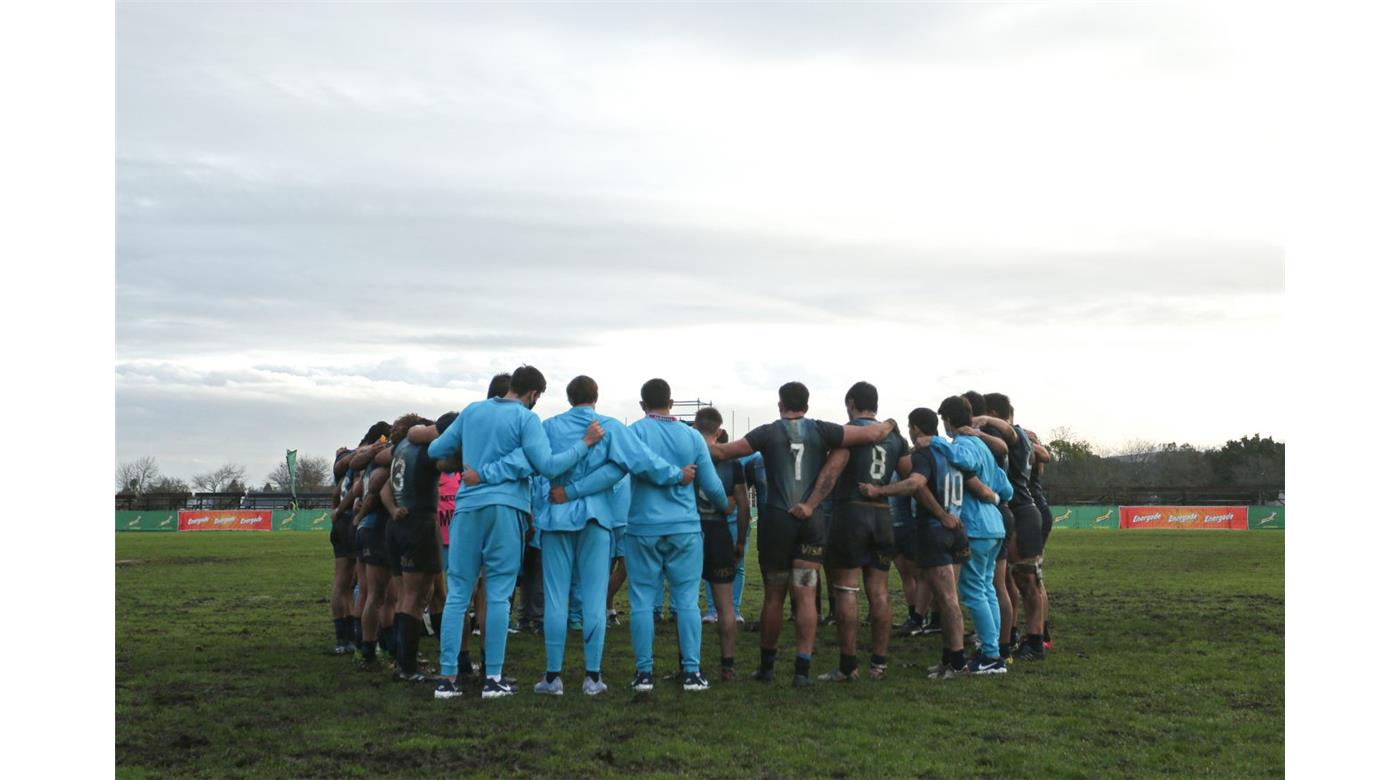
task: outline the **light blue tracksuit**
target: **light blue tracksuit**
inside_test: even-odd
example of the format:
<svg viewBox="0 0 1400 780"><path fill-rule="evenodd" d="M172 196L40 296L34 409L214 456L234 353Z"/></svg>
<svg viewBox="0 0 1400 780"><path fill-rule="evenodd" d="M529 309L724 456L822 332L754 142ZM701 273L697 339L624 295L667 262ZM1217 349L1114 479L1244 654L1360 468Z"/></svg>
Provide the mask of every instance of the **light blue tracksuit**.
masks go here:
<svg viewBox="0 0 1400 780"><path fill-rule="evenodd" d="M606 601L612 553L612 529L625 524L614 498L614 485L630 472L642 480L664 485L676 485L683 479L681 469L663 460L616 419L598 414L592 406L579 405L542 423L552 447L563 452L581 439L590 423L597 421L605 431L604 439L570 470L557 476L552 483L566 486L567 502L555 505L548 500L550 484L538 479L535 526L540 538L545 596L544 628L547 672L561 672L573 598L576 594L583 624L585 672L600 672L606 631ZM509 478L521 467L521 453L512 453L500 462L485 465L479 472L484 483Z"/></svg>
<svg viewBox="0 0 1400 780"><path fill-rule="evenodd" d="M460 456L464 465L488 464L520 449L525 472L518 465L510 480L469 486L464 480L458 491L455 510L449 530L448 587L440 640L440 667L442 675L456 675L462 628L478 575L484 568L488 610L483 639L485 674L500 677L506 647L510 597L514 589L523 553L523 536L531 506L529 480L530 469L552 478L572 468L589 450L581 438L565 451L555 453L538 417L518 401L496 398L469 404L443 434L429 445L429 456L435 459Z"/></svg>
<svg viewBox="0 0 1400 780"><path fill-rule="evenodd" d="M631 632L637 672L653 672L654 624L651 613L658 601L663 581L669 584L676 612L682 665L685 672L699 672L701 636L698 591L703 562L703 542L694 490L687 486L660 486L634 478L624 548L629 580L629 597L632 608ZM697 466L696 484L715 506L727 506L728 498L709 455L708 448L700 434L676 418L650 414L629 427L634 433L664 460L679 467Z"/></svg>
<svg viewBox="0 0 1400 780"><path fill-rule="evenodd" d="M971 613L981 646L981 653L990 658L999 658L1000 612L994 581L997 556L1006 534L998 505L965 495L960 516L968 537L972 557L962 566L959 581L959 592L962 603ZM949 457L954 467L973 474L1006 501L1012 496L1012 488L1005 474L997 465L988 447L977 436L956 436L949 449Z"/></svg>

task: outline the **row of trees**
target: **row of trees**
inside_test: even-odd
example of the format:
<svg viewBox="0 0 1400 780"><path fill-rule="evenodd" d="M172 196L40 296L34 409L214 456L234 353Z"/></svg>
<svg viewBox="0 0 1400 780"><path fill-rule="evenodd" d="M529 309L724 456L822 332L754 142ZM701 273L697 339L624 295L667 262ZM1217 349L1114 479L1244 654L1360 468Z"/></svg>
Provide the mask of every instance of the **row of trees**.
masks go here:
<svg viewBox="0 0 1400 780"><path fill-rule="evenodd" d="M1056 458L1046 467L1042 480L1047 487L1089 488L1144 485L1183 488L1213 486L1284 486L1285 443L1256 434L1229 441L1219 448L1199 448L1186 444L1139 441L1130 442L1113 451L1099 452L1067 428L1052 429L1047 445Z"/></svg>
<svg viewBox="0 0 1400 780"><path fill-rule="evenodd" d="M1212 486L1284 486L1284 443L1256 434L1227 442L1219 448L1197 448L1189 444L1134 441L1111 451L1100 452L1066 428L1053 429L1046 444L1056 458L1046 469L1042 480L1047 487L1091 488L1146 485L1182 488ZM118 465L117 486L118 492L145 493L178 492L246 492L259 490L250 486L244 465L230 463L186 481L161 475L155 458L145 457ZM290 492L294 481L299 494L330 491L331 465L327 458L313 456L298 459L294 480L284 460L266 475L261 492Z"/></svg>
<svg viewBox="0 0 1400 780"><path fill-rule="evenodd" d="M294 480L284 460L269 472L260 488L250 485L245 465L229 462L209 472L198 474L187 480L162 475L155 459L147 456L117 465L116 484L118 492L141 494L154 493L227 492L232 493L255 492L290 492L294 483L298 493L327 492L331 490L331 464L328 458L315 456L298 458Z"/></svg>

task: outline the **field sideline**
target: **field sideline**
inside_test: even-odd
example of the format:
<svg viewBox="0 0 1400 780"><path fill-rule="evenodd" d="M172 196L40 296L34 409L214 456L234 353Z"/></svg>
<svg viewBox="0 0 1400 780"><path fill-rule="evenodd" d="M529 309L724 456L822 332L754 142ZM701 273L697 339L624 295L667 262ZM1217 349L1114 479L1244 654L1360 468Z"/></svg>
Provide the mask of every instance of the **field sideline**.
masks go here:
<svg viewBox="0 0 1400 780"><path fill-rule="evenodd" d="M582 696L579 636L571 633L565 664L565 697L540 697L528 692L543 670L543 638L524 634L510 637L505 673L519 678L525 692L512 699L482 702L473 686L461 700L434 702L430 686L404 686L329 653L333 640L328 606L331 560L325 533L213 534L116 533L116 759L118 776L600 775L645 773L723 777L879 776L1078 777L1162 775L1282 776L1284 767L1284 532L1102 531L1060 529L1050 538L1046 571L1055 644L1046 663L1016 663L1005 676L932 682L923 670L938 660L938 638L894 638L889 679L791 689L792 624L779 644L778 685L765 686L746 680L758 663L757 634L740 631L738 683L718 683L718 642L712 626L705 626L702 663L714 687L689 695L659 676L675 669L675 626L663 623L657 630L657 691L635 700L627 688L632 669L628 628L610 628L603 673L610 690L597 700ZM752 628L761 599L754 546L750 544L744 613ZM836 666L835 627L822 627L813 664L814 675ZM891 572L895 623L903 621L906 606ZM425 638L422 651L435 661L437 642ZM868 661L868 643L862 630L862 664Z"/></svg>

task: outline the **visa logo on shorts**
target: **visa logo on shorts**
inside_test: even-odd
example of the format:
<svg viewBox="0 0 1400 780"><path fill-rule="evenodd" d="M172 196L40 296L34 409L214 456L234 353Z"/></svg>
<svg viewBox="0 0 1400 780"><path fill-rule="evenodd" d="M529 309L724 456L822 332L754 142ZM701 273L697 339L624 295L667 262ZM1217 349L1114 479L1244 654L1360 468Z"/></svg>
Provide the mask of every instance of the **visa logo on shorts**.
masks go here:
<svg viewBox="0 0 1400 780"><path fill-rule="evenodd" d="M1135 524L1140 523L1150 522L1162 519L1162 513L1155 513L1151 514L1134 517L1132 522Z"/></svg>
<svg viewBox="0 0 1400 780"><path fill-rule="evenodd" d="M1206 515L1203 522L1210 523L1223 523L1231 521L1233 518L1233 514L1224 514L1220 515Z"/></svg>
<svg viewBox="0 0 1400 780"><path fill-rule="evenodd" d="M1190 522L1199 518L1198 513L1184 513L1180 514L1172 514L1168 515L1167 520L1168 523L1175 523L1177 524Z"/></svg>
<svg viewBox="0 0 1400 780"><path fill-rule="evenodd" d="M1062 515L1052 517L1054 523L1060 523L1067 520L1072 514L1072 510L1068 510Z"/></svg>

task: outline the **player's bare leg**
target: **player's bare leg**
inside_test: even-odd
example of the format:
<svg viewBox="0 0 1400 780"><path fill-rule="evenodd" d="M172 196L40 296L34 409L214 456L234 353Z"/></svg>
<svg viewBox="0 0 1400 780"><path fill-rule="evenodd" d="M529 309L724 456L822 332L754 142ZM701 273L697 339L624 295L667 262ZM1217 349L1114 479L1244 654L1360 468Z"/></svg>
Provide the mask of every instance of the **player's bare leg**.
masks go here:
<svg viewBox="0 0 1400 780"><path fill-rule="evenodd" d="M871 661L870 670L872 679L881 679L884 675L889 647L892 621L888 587L888 571L874 566L863 567L863 579L870 611L871 645Z"/></svg>
<svg viewBox="0 0 1400 780"><path fill-rule="evenodd" d="M773 671L778 643L784 619L784 608L788 599L791 573L786 571L777 573L764 572L764 600L760 615L760 645L761 657L759 670L754 674L754 679L765 682L772 681L774 676Z"/></svg>
<svg viewBox="0 0 1400 780"><path fill-rule="evenodd" d="M1002 646L1001 650L1009 650L1011 631L1015 621L1015 609L1013 597L1011 590L1012 585L1007 576L1007 560L1001 560L996 563L994 575L994 584L997 594L999 610L1001 616L1000 637L999 641ZM1003 652L1002 657L1007 653Z"/></svg>
<svg viewBox="0 0 1400 780"><path fill-rule="evenodd" d="M836 597L834 616L837 626L840 655L840 665L836 671L822 675L819 679L826 681L849 681L857 676L856 646L859 626L857 600L859 590L861 569L829 569L827 575Z"/></svg>
<svg viewBox="0 0 1400 780"><path fill-rule="evenodd" d="M811 684L810 675L810 662L815 643L816 630L818 621L816 600L818 596L820 564L796 559L793 563L791 586L796 612L795 641L797 658L795 664L794 683L795 687L804 687Z"/></svg>
<svg viewBox="0 0 1400 780"><path fill-rule="evenodd" d="M964 644L964 619L957 592L958 565L938 566L928 570L941 620L943 643L942 662L931 670L930 679L946 679L962 672L966 667Z"/></svg>

